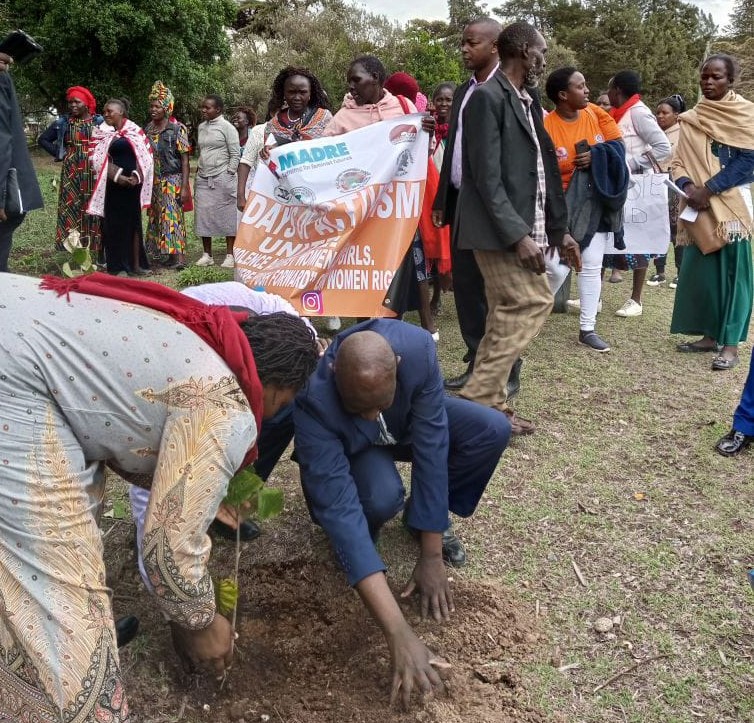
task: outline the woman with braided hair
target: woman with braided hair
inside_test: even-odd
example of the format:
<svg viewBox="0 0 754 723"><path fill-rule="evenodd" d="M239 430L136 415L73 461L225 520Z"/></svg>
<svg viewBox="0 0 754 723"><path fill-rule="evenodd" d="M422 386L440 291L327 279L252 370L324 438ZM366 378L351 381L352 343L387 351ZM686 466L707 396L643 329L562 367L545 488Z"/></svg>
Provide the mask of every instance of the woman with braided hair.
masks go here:
<svg viewBox="0 0 754 723"><path fill-rule="evenodd" d="M0 323L9 340L0 347L0 454L4 480L0 490L0 647L0 710L16 720L129 722L129 709L122 679L96 513L105 495L104 471L107 466L128 481L150 490L141 549L151 592L170 625L175 649L188 668L205 667L220 676L231 662L233 633L229 620L216 613L213 584L207 568L211 545L207 532L236 470L256 460L260 425L290 403L315 368L320 355L313 333L302 320L286 314L252 317L235 315L226 307L212 307L158 284L97 274L71 279L48 277L41 279L8 274L0 286Z"/></svg>
<svg viewBox="0 0 754 723"><path fill-rule="evenodd" d="M174 98L169 88L159 80L154 83L149 95L150 105L150 121L144 130L154 147L154 181L151 204L148 210L148 225L146 237L147 254L154 260L162 259L165 265L179 270L185 267L186 228L183 207L190 201L189 172L189 156L190 146L187 129L183 124L170 119L174 104Z"/></svg>
<svg viewBox="0 0 754 723"><path fill-rule="evenodd" d="M296 141L320 138L332 118L328 98L318 79L307 68L287 66L281 70L273 81L271 98L268 105L269 119L266 123L255 126L249 133L238 170L237 201L238 210L244 212L248 191L261 154L264 159L267 153L265 145L270 135L278 146Z"/></svg>

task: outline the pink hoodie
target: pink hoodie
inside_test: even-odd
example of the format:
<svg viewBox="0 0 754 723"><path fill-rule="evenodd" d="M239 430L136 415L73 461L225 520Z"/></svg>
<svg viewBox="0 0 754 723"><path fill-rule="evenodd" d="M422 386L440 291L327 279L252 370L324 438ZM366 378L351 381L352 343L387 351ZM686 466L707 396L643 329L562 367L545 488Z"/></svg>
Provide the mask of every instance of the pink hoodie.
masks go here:
<svg viewBox="0 0 754 723"><path fill-rule="evenodd" d="M373 124L380 121L405 115L406 113L399 99L388 91L384 89L384 96L375 104L357 105L349 93L345 97L342 106L333 117L322 135L326 137L335 136ZM410 114L417 112L415 106L409 99L404 97L404 101Z"/></svg>

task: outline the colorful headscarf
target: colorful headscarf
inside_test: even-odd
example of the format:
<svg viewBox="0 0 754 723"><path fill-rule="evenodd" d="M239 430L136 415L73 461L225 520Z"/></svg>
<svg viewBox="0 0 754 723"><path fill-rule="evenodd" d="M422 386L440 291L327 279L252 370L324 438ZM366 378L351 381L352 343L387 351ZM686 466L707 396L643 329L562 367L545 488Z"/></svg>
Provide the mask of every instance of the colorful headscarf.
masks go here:
<svg viewBox="0 0 754 723"><path fill-rule="evenodd" d="M416 96L415 103L418 112L426 112L428 105L428 97L421 92L418 92Z"/></svg>
<svg viewBox="0 0 754 723"><path fill-rule="evenodd" d="M96 110L96 101L92 93L86 88L82 86L72 86L66 92L66 100L69 101L73 98L76 98L84 102L90 114L95 114Z"/></svg>
<svg viewBox="0 0 754 723"><path fill-rule="evenodd" d="M163 106L168 116L172 113L174 102L174 97L170 89L159 80L157 80L153 85L147 100L151 102L156 100Z"/></svg>

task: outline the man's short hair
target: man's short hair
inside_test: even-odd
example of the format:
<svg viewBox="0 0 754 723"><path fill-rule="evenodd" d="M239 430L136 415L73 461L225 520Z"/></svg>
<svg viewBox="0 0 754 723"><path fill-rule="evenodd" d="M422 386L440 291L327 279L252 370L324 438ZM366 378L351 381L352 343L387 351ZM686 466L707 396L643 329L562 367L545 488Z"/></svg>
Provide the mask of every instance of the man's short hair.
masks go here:
<svg viewBox="0 0 754 723"><path fill-rule="evenodd" d="M496 20L490 17L484 16L470 18L464 25L464 29L476 25L481 25L488 26L499 33L502 28L501 24Z"/></svg>
<svg viewBox="0 0 754 723"><path fill-rule="evenodd" d="M219 111L223 111L224 107L224 102L221 96L214 94L210 94L205 97L205 101L212 101L214 105Z"/></svg>
<svg viewBox="0 0 754 723"><path fill-rule="evenodd" d="M532 45L538 42L540 34L538 30L532 25L524 21L517 21L505 27L501 32L498 39L498 51L501 58L508 58L517 57L525 43Z"/></svg>
<svg viewBox="0 0 754 723"><path fill-rule="evenodd" d="M622 94L628 98L641 92L641 80L640 76L636 71L630 70L623 70L615 74L610 83L616 88L621 91Z"/></svg>

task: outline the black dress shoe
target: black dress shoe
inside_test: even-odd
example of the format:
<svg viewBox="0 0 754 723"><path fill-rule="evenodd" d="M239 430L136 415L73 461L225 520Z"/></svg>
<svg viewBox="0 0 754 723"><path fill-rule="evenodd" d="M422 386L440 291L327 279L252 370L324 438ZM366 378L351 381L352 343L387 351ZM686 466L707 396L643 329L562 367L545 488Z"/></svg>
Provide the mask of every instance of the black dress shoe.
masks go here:
<svg viewBox="0 0 754 723"><path fill-rule="evenodd" d="M451 525L444 531L442 537L442 552L443 560L448 564L453 567L459 568L465 566L466 562L466 555L464 545L455 534Z"/></svg>
<svg viewBox="0 0 754 723"><path fill-rule="evenodd" d="M470 361L465 372L455 377L449 378L444 380L444 388L449 391L459 391L465 386L472 374L474 366L474 362Z"/></svg>
<svg viewBox="0 0 754 723"><path fill-rule="evenodd" d="M444 388L449 391L458 391L463 388L471 377L471 373L467 371L455 377L449 378L444 380Z"/></svg>
<svg viewBox="0 0 754 723"><path fill-rule="evenodd" d="M235 541L237 536L236 529L216 519L211 524L209 528L209 532L216 536ZM249 541L257 538L261 533L259 526L251 520L246 520L240 523L240 541Z"/></svg>
<svg viewBox="0 0 754 723"><path fill-rule="evenodd" d="M133 640L133 638L137 635L139 627L139 621L137 617L133 616L126 616L115 621L116 640L118 649L123 647Z"/></svg>
<svg viewBox="0 0 754 723"><path fill-rule="evenodd" d="M732 457L737 455L748 447L754 440L754 436L746 435L732 428L729 432L718 441L715 447L716 451L720 454L727 457Z"/></svg>

